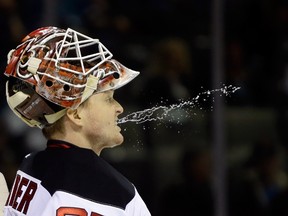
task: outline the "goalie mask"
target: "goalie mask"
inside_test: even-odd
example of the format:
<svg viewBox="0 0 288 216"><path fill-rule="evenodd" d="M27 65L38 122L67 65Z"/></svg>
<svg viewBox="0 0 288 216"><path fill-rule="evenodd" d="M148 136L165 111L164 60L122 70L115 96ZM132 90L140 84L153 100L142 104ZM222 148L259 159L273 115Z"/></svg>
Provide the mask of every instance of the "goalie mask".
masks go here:
<svg viewBox="0 0 288 216"><path fill-rule="evenodd" d="M54 27L43 27L32 32L23 39L21 44L17 46L15 50L11 50L8 55L8 60L5 75L9 77L6 86L7 101L11 109L25 122L31 126L37 126L41 128L48 124L52 124L64 115L66 108L76 108L93 94L110 90L114 90L126 84L136 77L140 73L127 68L112 58L112 53L97 39L93 39L87 36L69 28L65 30Z"/></svg>

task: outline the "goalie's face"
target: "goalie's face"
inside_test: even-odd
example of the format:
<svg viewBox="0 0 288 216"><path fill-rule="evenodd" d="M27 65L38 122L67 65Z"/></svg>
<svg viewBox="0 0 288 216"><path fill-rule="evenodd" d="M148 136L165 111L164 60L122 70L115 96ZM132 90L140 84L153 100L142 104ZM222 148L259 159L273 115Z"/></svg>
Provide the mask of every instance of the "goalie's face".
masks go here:
<svg viewBox="0 0 288 216"><path fill-rule="evenodd" d="M110 90L105 92L92 95L85 104L82 109L81 115L83 134L91 145L93 149L96 153L100 154L101 150L109 147L113 147L122 143L124 139L121 133L120 134L121 130L117 123L118 116L123 112L123 108L114 98L114 91Z"/></svg>

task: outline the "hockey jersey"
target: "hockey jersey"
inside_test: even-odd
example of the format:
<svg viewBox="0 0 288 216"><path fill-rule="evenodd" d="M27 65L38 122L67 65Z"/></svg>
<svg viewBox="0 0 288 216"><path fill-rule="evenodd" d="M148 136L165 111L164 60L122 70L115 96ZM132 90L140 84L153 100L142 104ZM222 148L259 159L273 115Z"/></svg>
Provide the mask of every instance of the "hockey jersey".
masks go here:
<svg viewBox="0 0 288 216"><path fill-rule="evenodd" d="M21 216L25 215L30 216L94 216L150 216L149 211L132 183L131 183L122 175L104 160L89 149L84 149L62 141L49 140L45 150L26 156L16 176L4 209L4 216Z"/></svg>

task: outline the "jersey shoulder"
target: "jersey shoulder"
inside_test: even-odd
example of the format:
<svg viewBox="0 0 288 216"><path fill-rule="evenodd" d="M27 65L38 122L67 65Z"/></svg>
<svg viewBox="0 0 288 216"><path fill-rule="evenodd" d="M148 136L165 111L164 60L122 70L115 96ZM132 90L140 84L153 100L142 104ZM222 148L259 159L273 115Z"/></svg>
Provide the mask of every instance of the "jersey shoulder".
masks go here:
<svg viewBox="0 0 288 216"><path fill-rule="evenodd" d="M49 149L36 153L31 154L25 158L20 169L22 171L40 180L44 188L46 188L51 195L58 191L64 191L73 194L77 196L97 202L115 206L124 209L128 203L132 200L135 195L135 189L132 183L127 180L126 178L100 157L95 154L92 150L80 148L72 148L70 149Z"/></svg>

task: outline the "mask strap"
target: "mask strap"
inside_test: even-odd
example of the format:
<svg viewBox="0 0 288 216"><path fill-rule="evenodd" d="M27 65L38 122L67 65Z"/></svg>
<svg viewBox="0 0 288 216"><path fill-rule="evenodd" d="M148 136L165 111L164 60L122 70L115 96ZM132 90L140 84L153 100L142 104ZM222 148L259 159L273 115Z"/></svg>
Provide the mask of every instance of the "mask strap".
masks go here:
<svg viewBox="0 0 288 216"><path fill-rule="evenodd" d="M89 78L88 76L86 86L83 92L82 99L80 103L80 104L82 103L92 95L97 89L98 84L99 80L99 78L92 75L89 75Z"/></svg>

